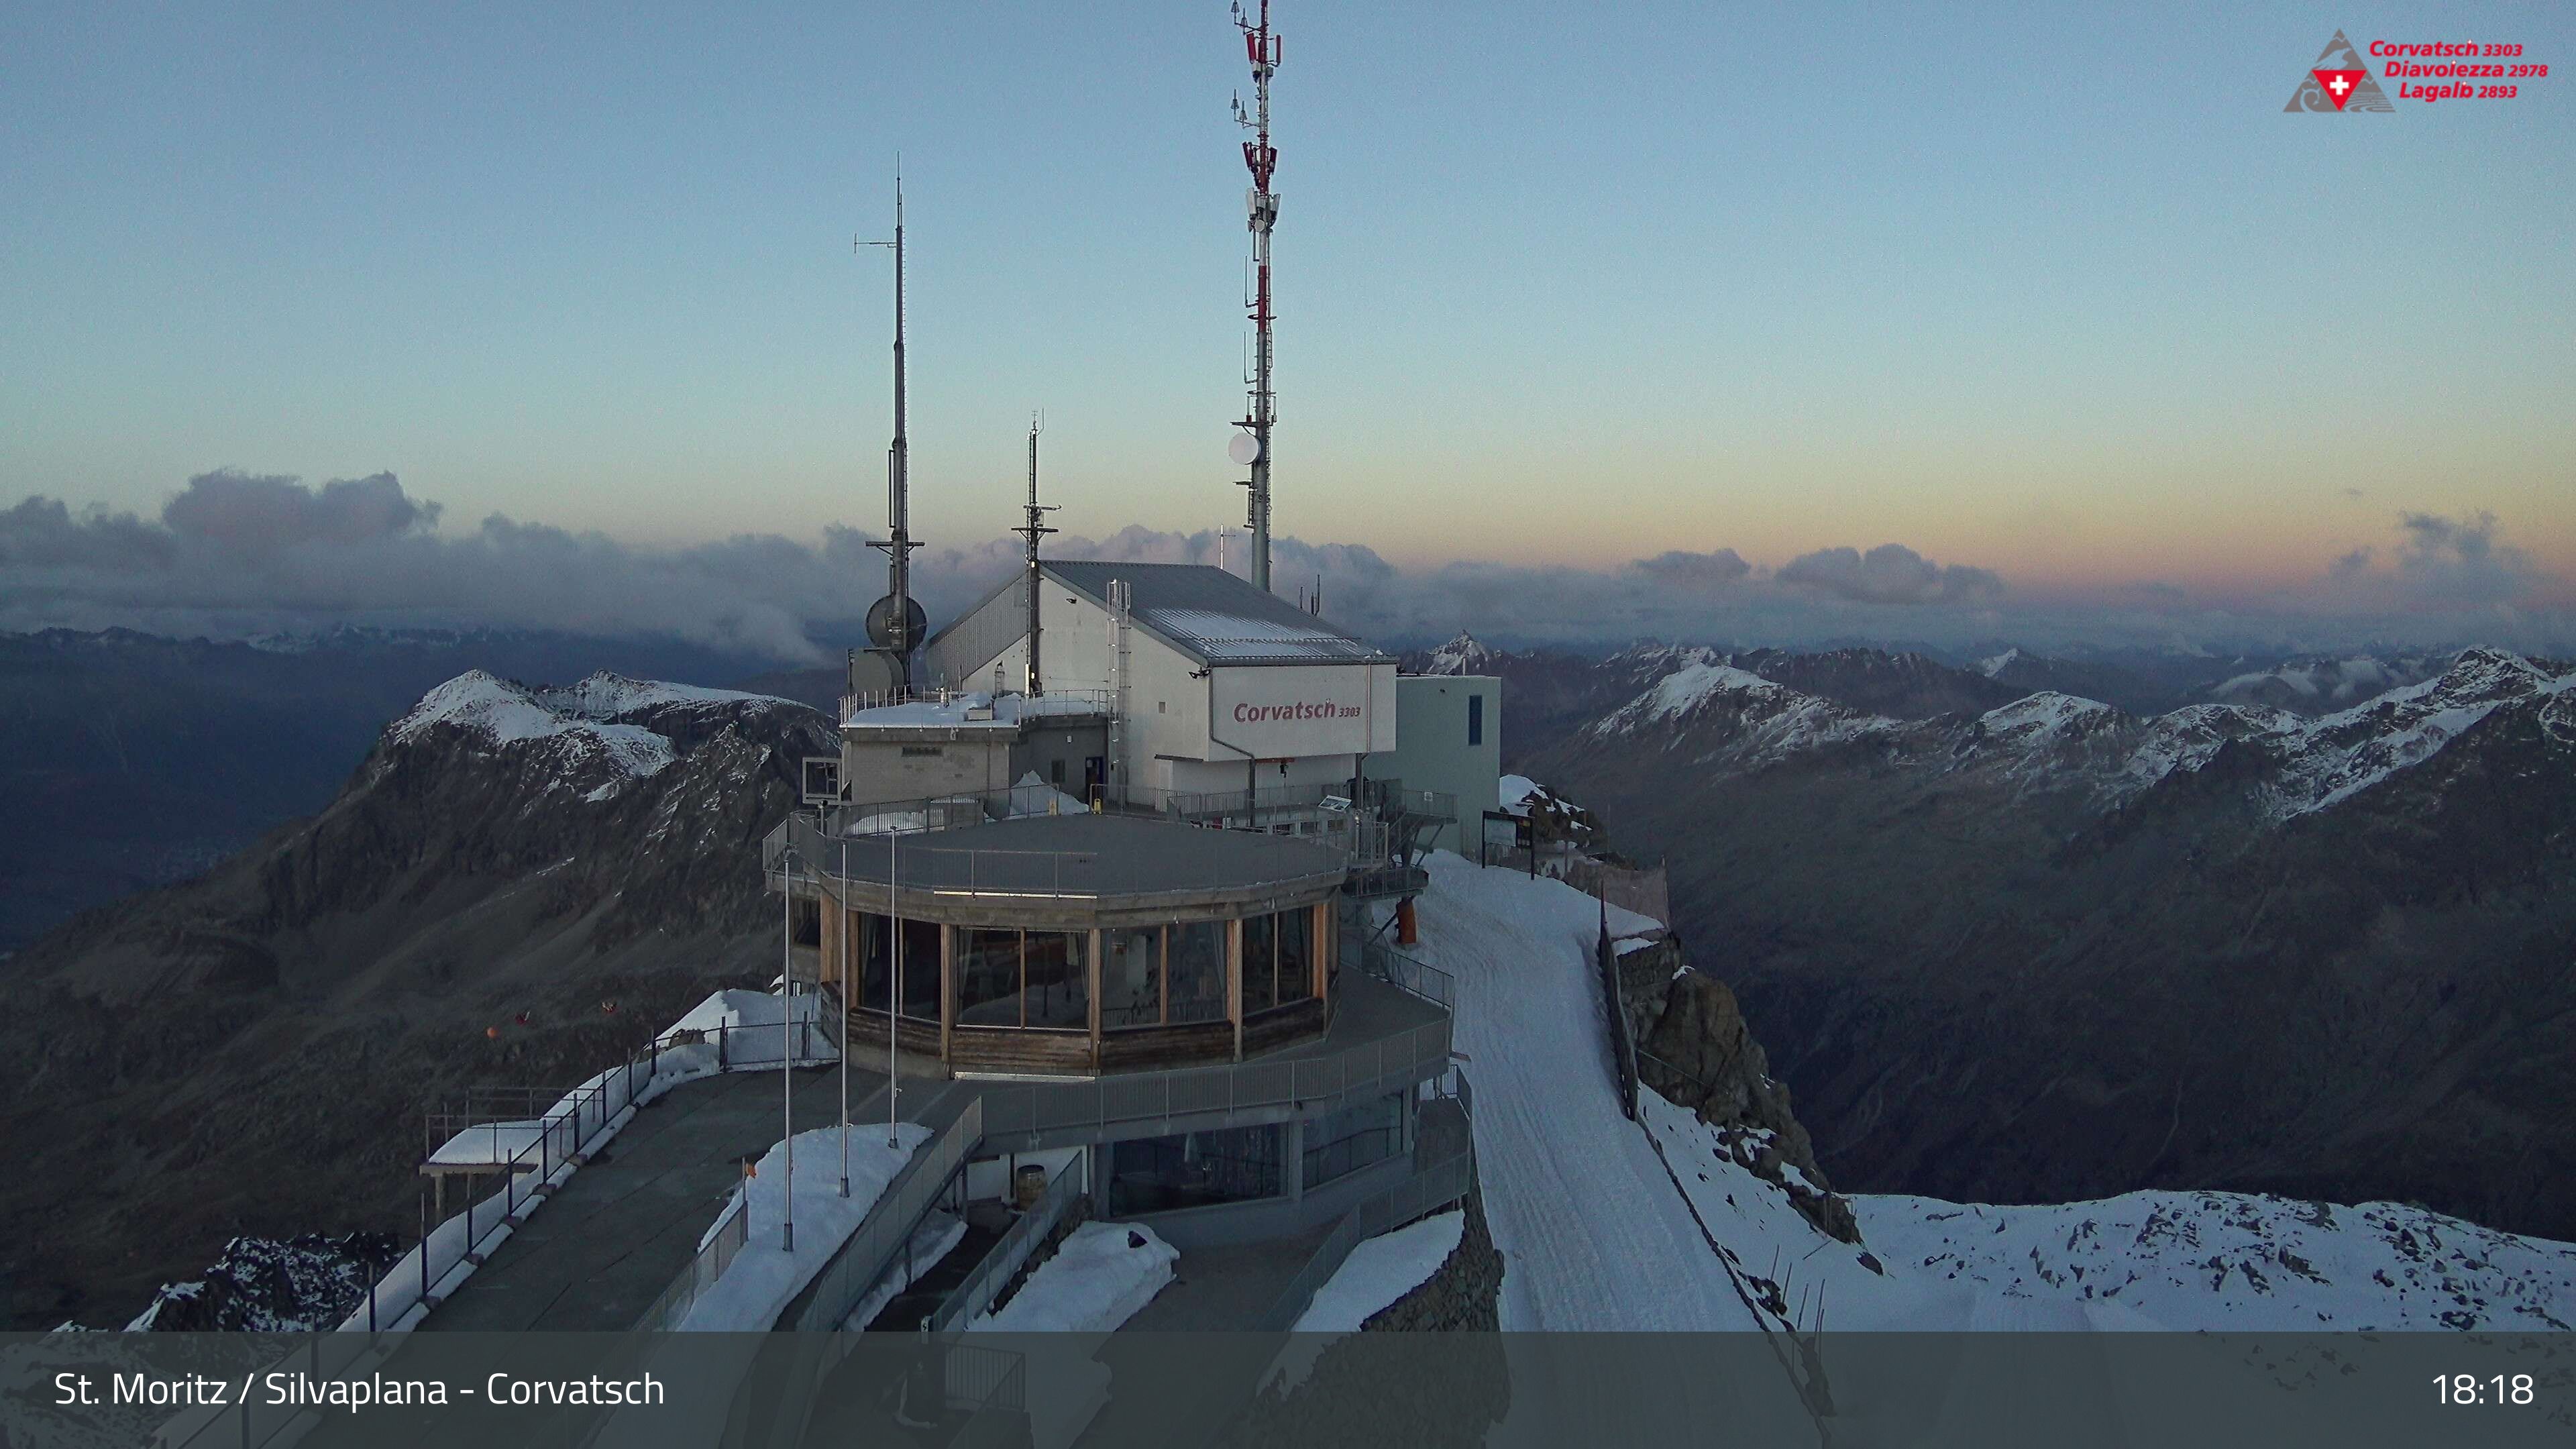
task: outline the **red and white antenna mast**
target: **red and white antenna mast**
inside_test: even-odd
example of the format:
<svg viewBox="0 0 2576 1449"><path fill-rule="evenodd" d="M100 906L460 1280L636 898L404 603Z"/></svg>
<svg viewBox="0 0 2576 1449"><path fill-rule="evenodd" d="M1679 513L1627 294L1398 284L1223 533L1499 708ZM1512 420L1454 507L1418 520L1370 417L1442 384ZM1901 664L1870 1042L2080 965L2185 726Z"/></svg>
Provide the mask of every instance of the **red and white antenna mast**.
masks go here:
<svg viewBox="0 0 2576 1449"><path fill-rule="evenodd" d="M1272 382L1274 317L1271 294L1271 240L1279 202L1272 184L1279 153L1270 141L1270 80L1280 61L1280 38L1269 29L1269 0L1258 0L1255 16L1247 19L1241 0L1235 0L1232 13L1244 40L1255 91L1255 104L1248 112L1237 95L1233 108L1238 123L1255 134L1242 148L1253 183L1248 195L1248 224L1252 237L1253 289L1247 303L1255 334L1248 414L1239 424L1249 436L1237 438L1232 450L1235 461L1250 465L1247 525L1252 537L1250 582L1267 591L1271 583L1271 440L1276 413Z"/></svg>

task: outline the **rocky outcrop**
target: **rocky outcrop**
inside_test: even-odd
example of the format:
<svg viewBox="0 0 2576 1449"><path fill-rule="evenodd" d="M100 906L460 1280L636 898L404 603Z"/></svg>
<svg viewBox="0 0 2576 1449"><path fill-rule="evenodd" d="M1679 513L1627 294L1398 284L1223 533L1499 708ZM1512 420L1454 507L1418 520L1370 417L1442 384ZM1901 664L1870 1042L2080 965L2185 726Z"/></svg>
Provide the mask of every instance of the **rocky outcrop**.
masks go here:
<svg viewBox="0 0 2576 1449"><path fill-rule="evenodd" d="M1361 1333L1345 1335L1323 1347L1299 1383L1270 1379L1218 1443L1236 1449L1323 1444L1418 1449L1477 1449L1509 1412L1512 1382L1499 1335L1498 1299L1505 1266L1486 1225L1480 1195L1471 1190L1460 1244L1429 1279L1363 1323Z"/></svg>
<svg viewBox="0 0 2576 1449"><path fill-rule="evenodd" d="M267 1333L320 1331L335 1327L362 1301L366 1290L400 1258L404 1246L390 1233L361 1231L332 1239L310 1233L286 1240L235 1237L200 1278L166 1285L128 1328L159 1332L245 1331Z"/></svg>
<svg viewBox="0 0 2576 1449"><path fill-rule="evenodd" d="M1472 1187L1463 1205L1464 1221L1459 1244L1430 1278L1362 1323L1363 1331L1494 1331L1499 1329L1499 1293L1505 1270L1503 1258L1494 1244L1483 1211L1481 1193Z"/></svg>
<svg viewBox="0 0 2576 1449"><path fill-rule="evenodd" d="M1792 1112L1790 1088L1770 1076L1767 1056L1751 1032L1733 992L1721 981L1690 967L1678 937L1670 936L1629 949L1619 959L1622 993L1639 1056L1639 1081L1714 1126L1738 1164L1781 1189L1812 1225L1843 1242L1858 1243L1861 1237L1850 1203L1832 1190L1816 1158L1810 1135Z"/></svg>

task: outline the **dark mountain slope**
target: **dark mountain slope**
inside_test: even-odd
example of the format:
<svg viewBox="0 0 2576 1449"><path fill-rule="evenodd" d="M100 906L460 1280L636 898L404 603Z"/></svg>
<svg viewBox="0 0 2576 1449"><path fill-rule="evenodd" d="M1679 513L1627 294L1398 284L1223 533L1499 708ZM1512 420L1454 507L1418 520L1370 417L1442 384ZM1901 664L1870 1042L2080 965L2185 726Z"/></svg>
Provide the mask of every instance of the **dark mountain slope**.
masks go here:
<svg viewBox="0 0 2576 1449"><path fill-rule="evenodd" d="M2158 1185L2409 1199L2509 1230L2576 1238L2576 838L2576 693L2566 677L2507 655L2471 650L2437 678L2315 722L2274 711L2201 707L2151 719L2052 694L1972 717L1908 723L1872 717L1732 670L1682 671L1531 768L1595 810L1622 840L1667 856L1678 918L1708 969L1734 983L1841 1187L1976 1200L2063 1201Z"/></svg>
<svg viewBox="0 0 2576 1449"><path fill-rule="evenodd" d="M327 810L279 830L201 878L80 915L11 962L22 1048L0 1057L0 1130L18 1158L0 1191L9 1323L123 1322L166 1280L195 1274L233 1236L414 1229L413 1180L422 1101L466 1084L566 1086L612 1061L717 985L763 982L777 971L777 917L762 905L757 841L792 805L796 757L830 747L825 719L791 702L596 677L570 690L530 691L475 673L450 682L389 728Z"/></svg>
<svg viewBox="0 0 2576 1449"><path fill-rule="evenodd" d="M20 947L81 909L198 874L289 820L323 809L369 749L382 725L433 686L472 666L517 678L574 678L602 669L646 677L725 685L769 666L761 660L665 639L615 639L514 631L337 631L314 638L246 644L172 639L115 629L0 635L0 814L12 827L0 835L0 953Z"/></svg>

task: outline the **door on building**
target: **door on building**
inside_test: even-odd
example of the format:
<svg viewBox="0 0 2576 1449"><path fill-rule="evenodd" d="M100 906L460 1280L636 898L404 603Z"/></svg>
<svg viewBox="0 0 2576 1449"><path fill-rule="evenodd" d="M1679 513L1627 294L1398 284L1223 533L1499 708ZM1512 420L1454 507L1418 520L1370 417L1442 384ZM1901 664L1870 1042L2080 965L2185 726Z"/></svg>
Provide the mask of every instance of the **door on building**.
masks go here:
<svg viewBox="0 0 2576 1449"><path fill-rule="evenodd" d="M1086 758L1084 766L1084 788L1083 797L1087 803L1097 803L1102 800L1106 783L1105 756L1092 756Z"/></svg>

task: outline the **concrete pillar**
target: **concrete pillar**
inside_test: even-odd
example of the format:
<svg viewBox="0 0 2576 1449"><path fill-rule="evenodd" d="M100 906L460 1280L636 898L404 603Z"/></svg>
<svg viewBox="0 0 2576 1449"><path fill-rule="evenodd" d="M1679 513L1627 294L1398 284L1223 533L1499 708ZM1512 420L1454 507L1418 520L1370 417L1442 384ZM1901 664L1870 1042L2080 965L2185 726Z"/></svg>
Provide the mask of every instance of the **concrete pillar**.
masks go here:
<svg viewBox="0 0 2576 1449"><path fill-rule="evenodd" d="M1307 1123L1300 1119L1285 1123L1283 1134L1283 1171L1287 1198L1293 1204L1301 1201L1303 1194L1303 1143Z"/></svg>

